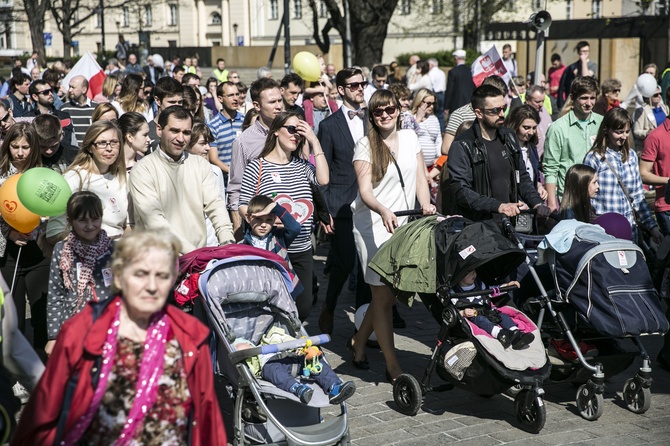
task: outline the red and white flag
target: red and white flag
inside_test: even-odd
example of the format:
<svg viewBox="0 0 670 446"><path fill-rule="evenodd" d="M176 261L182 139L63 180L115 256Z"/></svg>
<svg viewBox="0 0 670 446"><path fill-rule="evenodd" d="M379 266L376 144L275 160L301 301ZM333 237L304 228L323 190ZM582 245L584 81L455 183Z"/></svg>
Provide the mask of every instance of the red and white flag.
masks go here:
<svg viewBox="0 0 670 446"><path fill-rule="evenodd" d="M69 82L74 76L81 75L85 77L89 83L87 97L92 100L97 94L101 93L104 80L106 76L103 70L88 50L73 67L66 77L62 81L63 87L67 90L69 87Z"/></svg>
<svg viewBox="0 0 670 446"><path fill-rule="evenodd" d="M471 67L474 84L478 87L480 86L485 78L494 75L500 76L508 85L511 80L511 76L504 65L503 61L494 45L492 48L475 60Z"/></svg>

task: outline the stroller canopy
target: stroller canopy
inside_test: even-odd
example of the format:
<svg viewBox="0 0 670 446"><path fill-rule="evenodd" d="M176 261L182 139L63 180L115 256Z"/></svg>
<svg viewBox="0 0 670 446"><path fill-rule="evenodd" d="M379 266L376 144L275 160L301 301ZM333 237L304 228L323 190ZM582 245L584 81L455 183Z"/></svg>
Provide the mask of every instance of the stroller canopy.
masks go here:
<svg viewBox="0 0 670 446"><path fill-rule="evenodd" d="M526 252L519 248L503 235L498 227L493 221L473 222L462 217L456 216L444 220L435 227L435 241L437 253L437 279L438 291L451 288L464 278L469 271L476 270L479 277L487 284L499 284L526 259Z"/></svg>

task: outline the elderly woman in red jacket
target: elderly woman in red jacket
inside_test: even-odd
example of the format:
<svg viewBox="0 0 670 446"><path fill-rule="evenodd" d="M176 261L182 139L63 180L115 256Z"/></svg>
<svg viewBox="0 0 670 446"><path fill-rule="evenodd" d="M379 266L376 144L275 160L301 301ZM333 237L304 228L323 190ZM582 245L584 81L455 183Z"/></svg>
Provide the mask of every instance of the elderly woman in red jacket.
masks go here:
<svg viewBox="0 0 670 446"><path fill-rule="evenodd" d="M168 294L176 278L176 264L179 251L178 241L167 232L134 232L117 243L112 262L113 288L117 296L102 303L92 303L63 325L46 370L22 414L13 445L140 444L187 444L189 438L192 445L226 444L226 436L213 385L213 374L207 341L209 332L201 323L174 307L166 305Z"/></svg>

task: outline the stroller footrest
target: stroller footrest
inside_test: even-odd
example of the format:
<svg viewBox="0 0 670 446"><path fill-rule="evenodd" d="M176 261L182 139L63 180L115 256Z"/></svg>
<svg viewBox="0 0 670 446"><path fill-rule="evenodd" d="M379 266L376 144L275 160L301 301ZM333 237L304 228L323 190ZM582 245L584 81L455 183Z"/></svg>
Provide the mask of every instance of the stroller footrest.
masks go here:
<svg viewBox="0 0 670 446"><path fill-rule="evenodd" d="M291 427L284 427L288 432L299 440L299 444L322 445L332 444L337 441L346 434L348 427L347 418L345 414L329 418L321 423L309 426Z"/></svg>

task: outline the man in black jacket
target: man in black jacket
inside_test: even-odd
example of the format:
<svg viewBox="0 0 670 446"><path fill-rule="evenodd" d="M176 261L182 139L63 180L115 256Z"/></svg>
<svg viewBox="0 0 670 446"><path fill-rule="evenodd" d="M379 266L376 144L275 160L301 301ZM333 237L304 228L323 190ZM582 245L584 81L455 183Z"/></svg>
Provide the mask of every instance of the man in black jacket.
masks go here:
<svg viewBox="0 0 670 446"><path fill-rule="evenodd" d="M472 99L472 106L476 116L476 120L472 127L459 136L452 144L449 151L448 168L451 184L451 189L457 212L473 220L491 219L494 212L511 217L518 215L522 206L521 200L530 207L537 209L538 215L546 217L551 211L544 205L527 172L514 133L508 129L502 127L506 108L502 91L490 85L482 85L473 92Z"/></svg>

